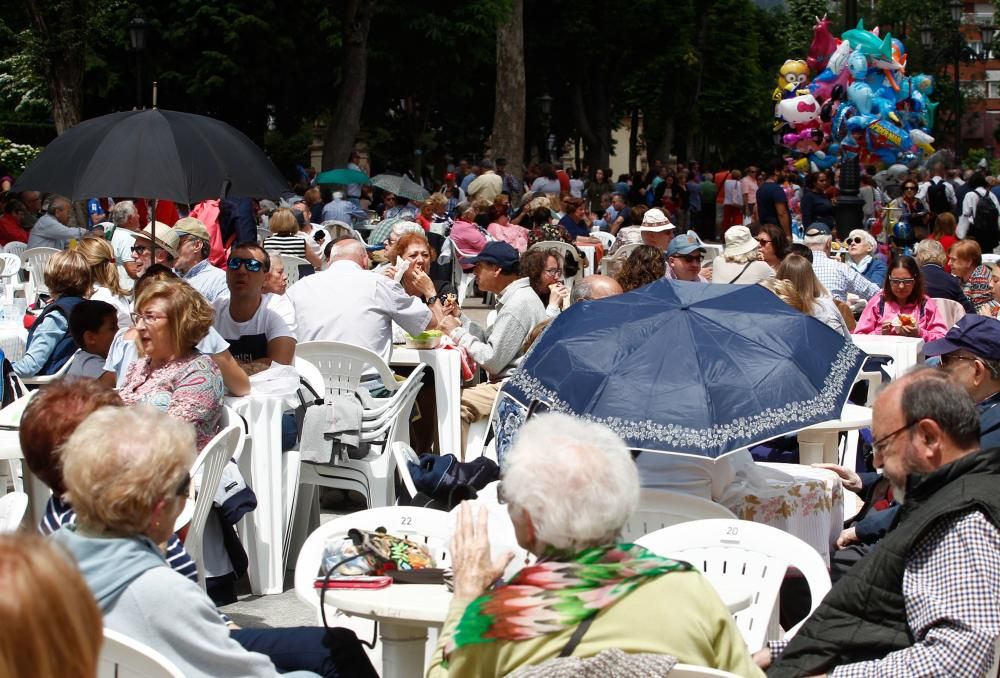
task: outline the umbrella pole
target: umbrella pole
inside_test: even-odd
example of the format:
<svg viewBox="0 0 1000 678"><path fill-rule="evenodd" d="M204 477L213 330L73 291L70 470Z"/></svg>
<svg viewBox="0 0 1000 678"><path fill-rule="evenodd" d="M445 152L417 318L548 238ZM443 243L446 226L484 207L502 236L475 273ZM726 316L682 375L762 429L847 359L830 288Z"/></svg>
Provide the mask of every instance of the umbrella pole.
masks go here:
<svg viewBox="0 0 1000 678"><path fill-rule="evenodd" d="M155 263L156 251L157 246L156 241L156 205L157 201L154 197L150 202L151 236L152 234L151 243L151 263Z"/></svg>

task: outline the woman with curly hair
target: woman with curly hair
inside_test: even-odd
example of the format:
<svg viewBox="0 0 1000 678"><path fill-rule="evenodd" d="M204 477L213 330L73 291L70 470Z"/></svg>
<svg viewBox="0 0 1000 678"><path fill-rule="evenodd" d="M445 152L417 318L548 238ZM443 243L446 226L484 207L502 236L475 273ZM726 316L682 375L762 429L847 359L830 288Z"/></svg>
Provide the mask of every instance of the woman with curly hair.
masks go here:
<svg viewBox="0 0 1000 678"><path fill-rule="evenodd" d="M666 272L666 265L662 252L655 247L646 245L641 245L630 254L616 278L625 293L663 278Z"/></svg>
<svg viewBox="0 0 1000 678"><path fill-rule="evenodd" d="M539 296L546 308L546 317L551 318L559 314L571 294L564 284L563 261L561 253L555 249L536 249L527 251L522 255L520 263L520 274L529 279L532 288Z"/></svg>

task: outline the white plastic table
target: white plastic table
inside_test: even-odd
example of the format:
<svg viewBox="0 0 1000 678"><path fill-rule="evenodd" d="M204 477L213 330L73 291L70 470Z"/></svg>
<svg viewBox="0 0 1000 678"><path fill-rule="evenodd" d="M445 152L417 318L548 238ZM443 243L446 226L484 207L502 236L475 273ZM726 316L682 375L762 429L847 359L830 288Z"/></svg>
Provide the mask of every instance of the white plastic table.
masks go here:
<svg viewBox="0 0 1000 678"><path fill-rule="evenodd" d="M453 595L443 585L392 585L386 588L375 590L328 589L323 600L328 607L327 614L333 614L335 608L347 614L378 621L380 638L382 645L382 678L418 678L424 674L425 647L428 627L442 627ZM732 613L749 607L752 601L751 593L744 590L720 586L715 589Z"/></svg>
<svg viewBox="0 0 1000 678"><path fill-rule="evenodd" d="M923 347L924 343L921 337L905 337L892 335L862 334L854 334L850 336L856 345L867 353L874 355L886 355L892 358L893 362L884 368L891 378L897 378L913 367L924 362Z"/></svg>
<svg viewBox="0 0 1000 678"><path fill-rule="evenodd" d="M401 345L393 345L390 366L416 366L423 361L433 372L438 430L438 449L440 454L452 454L462 459L461 440L461 359L457 350L445 349L421 350L407 348Z"/></svg>
<svg viewBox="0 0 1000 678"><path fill-rule="evenodd" d="M281 449L281 420L284 412L299 403L294 393L282 395L261 395L252 393L242 397L227 396L223 402L247 420L249 427L249 450L245 450L240 460L241 469L249 469L248 485L253 489L258 501L257 508L241 520L240 536L249 559L248 572L252 592L257 595L279 594L283 592L286 540L290 532L291 507L297 487L299 466L297 453L293 451L283 453Z"/></svg>
<svg viewBox="0 0 1000 678"><path fill-rule="evenodd" d="M840 418L815 425L798 433L800 463L806 465L817 463L839 463L839 432L857 430L871 425L872 409L848 403L844 408Z"/></svg>

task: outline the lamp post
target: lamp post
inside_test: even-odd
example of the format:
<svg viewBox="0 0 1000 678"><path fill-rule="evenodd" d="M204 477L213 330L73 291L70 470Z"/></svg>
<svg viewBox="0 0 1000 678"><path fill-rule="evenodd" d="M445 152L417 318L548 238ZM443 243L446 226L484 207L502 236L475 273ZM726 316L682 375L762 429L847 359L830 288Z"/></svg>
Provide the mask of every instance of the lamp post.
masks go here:
<svg viewBox="0 0 1000 678"><path fill-rule="evenodd" d="M130 43L132 51L136 54L136 108L140 110L143 106L142 85L142 62L143 54L146 48L146 35L148 24L141 16L137 16L129 22L128 26Z"/></svg>
<svg viewBox="0 0 1000 678"><path fill-rule="evenodd" d="M553 99L547 92L537 98L545 134L545 149L546 161L552 163L552 155L551 130L550 130L552 106Z"/></svg>
<svg viewBox="0 0 1000 678"><path fill-rule="evenodd" d="M951 38L941 47L939 54L942 59L951 57L954 73L954 85L953 89L955 130L954 148L957 161L960 167L963 158L962 139L962 99L960 74L961 62L984 62L989 59L995 30L994 26L990 24L980 26L981 40L981 48L978 53L966 43L961 27L963 4L962 0L951 0L948 5L953 31ZM930 59L934 57L934 30L926 20L920 28L921 44Z"/></svg>

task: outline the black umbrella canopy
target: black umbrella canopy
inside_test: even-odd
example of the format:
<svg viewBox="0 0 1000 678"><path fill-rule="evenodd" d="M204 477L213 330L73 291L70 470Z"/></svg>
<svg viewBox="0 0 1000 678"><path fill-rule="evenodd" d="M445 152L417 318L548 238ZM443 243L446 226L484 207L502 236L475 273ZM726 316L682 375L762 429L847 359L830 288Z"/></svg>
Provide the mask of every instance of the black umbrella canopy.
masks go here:
<svg viewBox="0 0 1000 678"><path fill-rule="evenodd" d="M193 203L226 195L237 197L275 197L285 191L287 184L275 166L249 137L226 123L201 115L156 109L115 113L84 121L65 132L50 143L17 180L14 191L33 190L58 193L75 200L104 196L164 199L182 203Z"/></svg>

